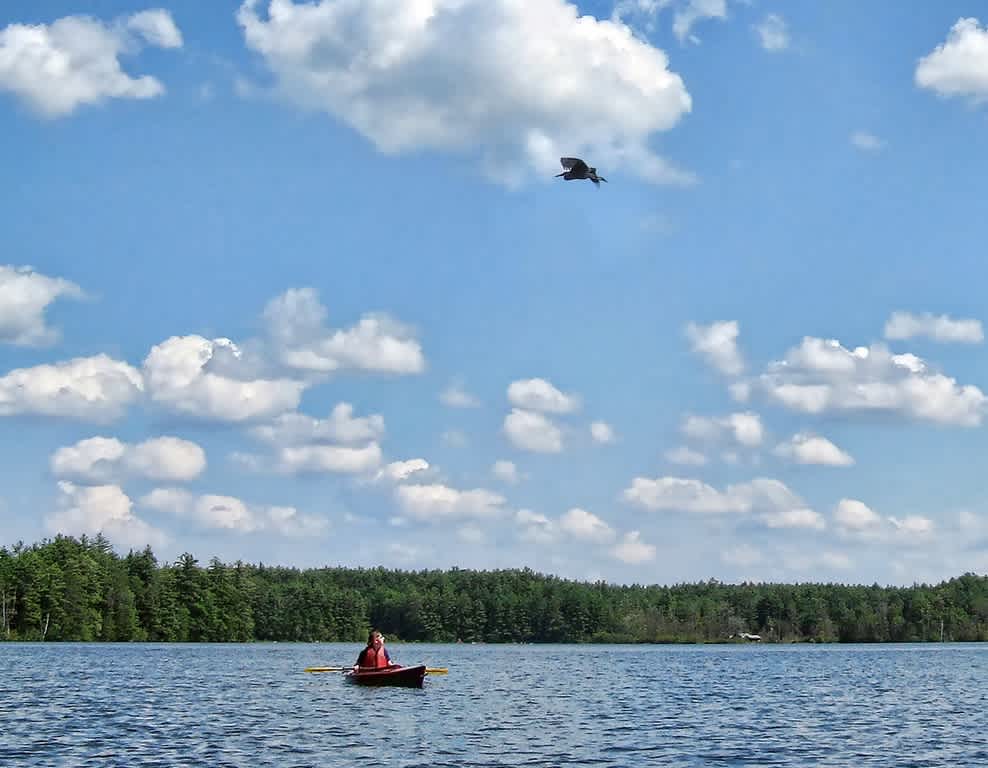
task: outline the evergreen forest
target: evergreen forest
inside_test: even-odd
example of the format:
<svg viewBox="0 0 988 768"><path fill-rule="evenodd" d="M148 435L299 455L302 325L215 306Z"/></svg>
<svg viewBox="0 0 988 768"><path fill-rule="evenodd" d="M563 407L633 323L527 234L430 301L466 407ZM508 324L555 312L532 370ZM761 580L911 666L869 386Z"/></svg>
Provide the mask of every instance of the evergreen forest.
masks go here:
<svg viewBox="0 0 988 768"><path fill-rule="evenodd" d="M663 643L737 642L745 634L759 636L762 642L921 642L988 640L988 577L968 573L935 585L917 584L908 587L822 583L723 583L712 581L661 586L576 582L523 569L483 571L461 569L414 571L333 567L308 569L222 562L215 558L203 565L189 552L172 562L159 562L150 547L120 557L104 537L57 537L40 543L0 548L0 639L26 641L153 641L176 642L332 641L363 642L370 627L379 628L391 641L516 643L525 642Z"/></svg>

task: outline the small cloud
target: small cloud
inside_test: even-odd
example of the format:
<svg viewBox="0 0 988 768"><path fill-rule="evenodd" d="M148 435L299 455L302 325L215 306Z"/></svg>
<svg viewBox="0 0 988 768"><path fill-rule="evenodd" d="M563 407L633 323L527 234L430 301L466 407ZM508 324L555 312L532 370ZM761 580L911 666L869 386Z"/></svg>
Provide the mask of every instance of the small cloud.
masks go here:
<svg viewBox="0 0 988 768"><path fill-rule="evenodd" d="M603 421L594 421L590 427L591 435L594 441L603 444L609 444L615 442L616 435L612 427L607 423Z"/></svg>
<svg viewBox="0 0 988 768"><path fill-rule="evenodd" d="M708 458L702 453L692 450L685 446L681 446L675 449L667 451L665 454L666 459L672 463L687 466L702 466L708 463Z"/></svg>
<svg viewBox="0 0 988 768"><path fill-rule="evenodd" d="M887 145L884 141L871 133L864 131L857 131L852 134L850 140L852 144L857 148L864 151L877 151L882 149Z"/></svg>
<svg viewBox="0 0 988 768"><path fill-rule="evenodd" d="M496 460L492 468L492 473L497 477L503 481L510 484L516 484L521 480L516 464L508 460Z"/></svg>
<svg viewBox="0 0 988 768"><path fill-rule="evenodd" d="M826 438L806 433L797 433L788 442L779 444L775 449L775 454L781 457L803 465L849 466L854 465L854 459Z"/></svg>
<svg viewBox="0 0 988 768"><path fill-rule="evenodd" d="M462 382L454 381L440 394L440 401L445 405L452 408L474 408L480 406L480 401L474 396L466 391L463 387Z"/></svg>
<svg viewBox="0 0 988 768"><path fill-rule="evenodd" d="M894 340L905 340L917 337L926 337L932 340L944 343L955 343L978 344L985 340L981 321L974 319L954 319L945 314L936 316L931 313L914 314L907 312L897 311L892 313L884 328L885 339Z"/></svg>
<svg viewBox="0 0 988 768"><path fill-rule="evenodd" d="M965 96L976 104L988 100L988 28L982 28L977 18L959 18L948 33L946 41L937 46L933 51L919 60L915 72L915 82L918 87L932 90L944 97Z"/></svg>
<svg viewBox="0 0 988 768"><path fill-rule="evenodd" d="M656 547L641 540L640 532L636 530L626 533L619 543L611 549L611 553L615 558L628 564L635 565L654 560L656 553Z"/></svg>
<svg viewBox="0 0 988 768"><path fill-rule="evenodd" d="M580 407L579 398L574 395L563 393L548 381L540 378L514 381L510 384L507 391L508 400L512 405L525 410L559 414L571 413Z"/></svg>
<svg viewBox="0 0 988 768"><path fill-rule="evenodd" d="M503 431L515 447L532 452L545 453L560 453L563 448L562 432L553 422L541 413L515 408L504 418Z"/></svg>
<svg viewBox="0 0 988 768"><path fill-rule="evenodd" d="M782 17L776 14L768 14L762 22L754 27L759 37L761 47L765 50L771 52L778 52L788 48L790 40L786 23Z"/></svg>
<svg viewBox="0 0 988 768"><path fill-rule="evenodd" d="M687 325L686 334L691 343L692 351L713 367L724 375L735 376L741 374L744 368L744 363L737 345L739 326L737 321L722 321L706 325L691 322Z"/></svg>
<svg viewBox="0 0 988 768"><path fill-rule="evenodd" d="M559 526L561 530L577 539L592 541L610 540L614 535L613 529L597 516L592 513L580 508L571 508L559 519Z"/></svg>

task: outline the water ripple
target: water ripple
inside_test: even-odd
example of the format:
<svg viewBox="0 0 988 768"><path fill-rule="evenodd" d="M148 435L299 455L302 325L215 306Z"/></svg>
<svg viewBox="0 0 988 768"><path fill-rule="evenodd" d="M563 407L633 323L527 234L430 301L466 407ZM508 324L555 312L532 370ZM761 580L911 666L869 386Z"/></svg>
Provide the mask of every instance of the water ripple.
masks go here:
<svg viewBox="0 0 988 768"><path fill-rule="evenodd" d="M347 663L356 646L327 644L183 645L0 645L0 766L184 766L310 768L369 764L415 768L502 766L781 766L971 766L988 762L988 738L983 719L988 703L988 647L975 645L879 646L732 646L722 647L393 645L394 655L405 662L449 666L449 676L428 676L424 690L346 686L338 674L302 674L305 665Z"/></svg>

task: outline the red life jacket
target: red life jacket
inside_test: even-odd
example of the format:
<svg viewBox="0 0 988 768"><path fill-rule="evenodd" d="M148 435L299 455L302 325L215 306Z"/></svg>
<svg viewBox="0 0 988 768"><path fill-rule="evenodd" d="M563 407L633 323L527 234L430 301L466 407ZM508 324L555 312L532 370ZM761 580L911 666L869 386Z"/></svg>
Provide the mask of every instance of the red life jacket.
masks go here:
<svg viewBox="0 0 988 768"><path fill-rule="evenodd" d="M363 652L360 665L364 667L385 668L390 664L385 654L383 645L378 651L372 646L368 646Z"/></svg>

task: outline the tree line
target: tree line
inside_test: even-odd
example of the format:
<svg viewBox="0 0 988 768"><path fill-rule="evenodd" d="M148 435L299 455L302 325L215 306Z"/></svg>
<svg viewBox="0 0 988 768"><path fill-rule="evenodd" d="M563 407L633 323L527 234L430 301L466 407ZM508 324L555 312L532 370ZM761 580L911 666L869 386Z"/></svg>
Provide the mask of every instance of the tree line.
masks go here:
<svg viewBox="0 0 988 768"><path fill-rule="evenodd" d="M204 567L188 552L173 562L159 563L150 547L120 557L101 534L95 538L58 536L35 544L0 548L0 639L36 641L153 641L176 642L328 641L364 642L368 628L377 627L392 640L435 642L591 642L606 643L723 642L753 634L768 642L895 642L988 640L988 577L968 573L936 585L901 587L872 585L697 582L657 586L578 582L522 569L480 571L463 569L408 571L380 568L296 568L222 562L214 557Z"/></svg>

